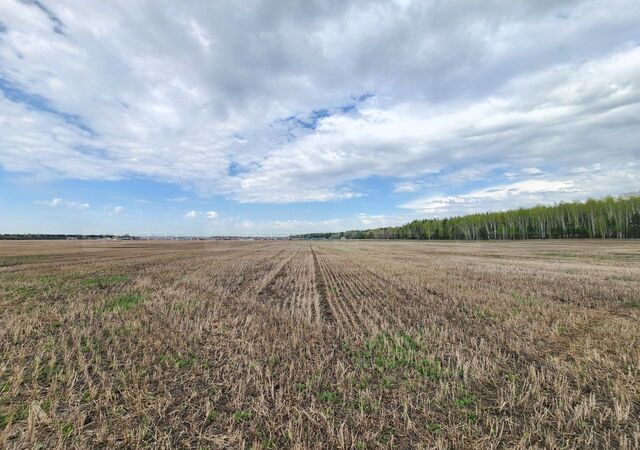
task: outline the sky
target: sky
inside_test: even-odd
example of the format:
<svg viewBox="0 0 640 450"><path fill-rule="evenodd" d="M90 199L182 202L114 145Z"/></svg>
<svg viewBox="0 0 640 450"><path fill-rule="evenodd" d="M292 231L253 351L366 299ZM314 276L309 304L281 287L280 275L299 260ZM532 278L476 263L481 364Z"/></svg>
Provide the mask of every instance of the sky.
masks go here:
<svg viewBox="0 0 640 450"><path fill-rule="evenodd" d="M84 233L202 235L281 235L398 225L414 219L449 216L640 192L640 9L636 0L531 0L261 1L177 1L0 0L0 233Z"/></svg>

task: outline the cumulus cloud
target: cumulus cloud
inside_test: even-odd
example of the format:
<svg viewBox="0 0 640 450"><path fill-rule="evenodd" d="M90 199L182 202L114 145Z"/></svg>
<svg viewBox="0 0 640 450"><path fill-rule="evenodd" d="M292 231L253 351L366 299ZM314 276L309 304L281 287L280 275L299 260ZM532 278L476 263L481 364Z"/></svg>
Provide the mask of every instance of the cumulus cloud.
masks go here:
<svg viewBox="0 0 640 450"><path fill-rule="evenodd" d="M416 198L399 206L403 208L414 210L426 217L442 217L488 211L496 211L534 206L540 204L551 204L564 201L583 200L589 198L600 198L610 194L610 187L615 183L622 194L638 192L637 176L640 169L639 163L629 163L614 170L608 169L599 164L586 168L568 169L565 179L553 179L546 175L505 184L500 184L451 195L430 195Z"/></svg>
<svg viewBox="0 0 640 450"><path fill-rule="evenodd" d="M199 217L205 217L208 219L212 220L217 218L219 214L215 211L210 211L202 212L193 210L188 212L187 212L185 216L187 219L191 220L195 219Z"/></svg>
<svg viewBox="0 0 640 450"><path fill-rule="evenodd" d="M569 168L590 167L608 158L602 170L613 173L640 158L640 32L640 12L635 0L581 0L546 2L521 0L478 4L471 0L456 2L307 2L293 7L285 2L249 1L240 11L235 2L93 2L77 0L45 2L49 15L34 3L9 0L0 4L4 27L0 35L0 166L6 171L34 174L49 179L116 180L141 177L174 183L203 195L222 195L239 202L275 203L348 200L362 195L356 182L375 176L397 179L395 193L408 195L476 179L499 166L516 177L534 175L576 184L578 174L569 174ZM441 186L428 186L414 179L440 171L451 175L440 179ZM611 175L610 193L621 193L627 186Z"/></svg>
<svg viewBox="0 0 640 450"><path fill-rule="evenodd" d="M373 175L386 176L417 174L434 169L465 164L470 166L487 164L497 160L508 166L526 165L525 173L539 173L528 164L542 162L562 167L575 162L592 163L599 161L605 153L609 162L624 163L640 154L635 140L640 138L640 124L630 116L640 117L640 48L591 63L552 69L516 80L494 96L458 108L435 111L432 105L406 103L383 109L374 103L362 109L357 116L330 117L323 120L315 132L282 147L270 154L257 171L244 175L244 185L261 188L258 195L268 194L275 185L302 186L308 178L315 192L323 188L335 194L331 187L348 181ZM611 79L625 80L622 85L611 85ZM546 94L529 98L529 93L542 91Z"/></svg>
<svg viewBox="0 0 640 450"><path fill-rule="evenodd" d="M108 215L111 216L116 216L121 215L124 211L124 207L122 206L114 206L108 208Z"/></svg>
<svg viewBox="0 0 640 450"><path fill-rule="evenodd" d="M65 207L71 209L84 210L90 208L90 203L72 201L59 198L54 198L50 200L35 201L35 204L43 206L54 207Z"/></svg>
<svg viewBox="0 0 640 450"><path fill-rule="evenodd" d="M535 202L545 198L549 198L549 194L575 192L572 181L549 181L532 179L511 184L495 186L488 188L478 189L465 194L444 196L432 196L416 200L400 205L405 208L419 210L431 214L451 210L452 206L465 212L475 212L485 209L490 205L502 205L502 209L507 205L513 205L515 199L518 204Z"/></svg>

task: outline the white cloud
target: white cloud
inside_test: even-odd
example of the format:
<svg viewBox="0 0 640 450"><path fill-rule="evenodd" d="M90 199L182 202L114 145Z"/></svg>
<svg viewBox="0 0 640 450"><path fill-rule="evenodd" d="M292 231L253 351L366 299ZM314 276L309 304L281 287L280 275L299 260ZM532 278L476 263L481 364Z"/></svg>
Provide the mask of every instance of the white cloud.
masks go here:
<svg viewBox="0 0 640 450"><path fill-rule="evenodd" d="M589 198L602 198L610 193L609 186L614 182L618 184L621 193L629 193L636 192L638 188L637 182L638 164L631 163L615 171L588 170L572 175L572 179L558 180L537 178L525 180L508 184L502 184L453 195L432 195L412 200L400 205L403 208L415 210L428 217L442 217L489 211L496 211L534 206L540 204L548 205L563 201L585 200Z"/></svg>
<svg viewBox="0 0 640 450"><path fill-rule="evenodd" d="M46 206L55 207L59 206L63 204L63 200L59 198L55 198L49 201L37 201L35 202L36 204Z"/></svg>
<svg viewBox="0 0 640 450"><path fill-rule="evenodd" d="M431 196L411 201L400 206L404 208L417 210L432 215L459 215L490 210L502 210L522 206L531 206L541 203L559 193L572 193L579 192L571 181L553 181L533 179L505 185L500 185L474 190L465 194L441 196Z"/></svg>
<svg viewBox="0 0 640 450"><path fill-rule="evenodd" d="M124 207L120 206L116 206L108 208L108 215L111 216L116 216L121 215L124 211Z"/></svg>
<svg viewBox="0 0 640 450"><path fill-rule="evenodd" d="M521 0L482 4L470 0L436 5L432 2L308 2L293 9L286 4L248 3L238 15L235 2L196 3L190 2L95 2L75 0L47 5L60 24L30 2L8 1L0 3L0 16L6 29L0 36L0 165L5 171L27 173L50 179L117 180L140 176L173 183L206 195L223 195L240 202L283 203L301 201L348 200L358 196L357 181L372 176L412 179L439 170L452 175L441 183L461 183L484 175L476 169L500 164L516 177L540 166L556 178L570 167L590 167L606 156L610 171L640 158L640 47L636 47L640 12L635 0L547 2ZM427 186L409 181L396 184L396 193L411 193ZM610 193L622 192L623 186L611 176ZM366 93L375 94L369 99L353 100Z"/></svg>
<svg viewBox="0 0 640 450"><path fill-rule="evenodd" d="M401 182L396 184L394 188L394 192L398 193L405 192L414 192L420 189L420 185L418 183L412 182Z"/></svg>
<svg viewBox="0 0 640 450"><path fill-rule="evenodd" d="M361 213L358 215L358 219L361 225L355 228L374 228L390 226L395 225L400 225L407 222L407 217L400 215L396 216L380 215L372 215L364 213Z"/></svg>
<svg viewBox="0 0 640 450"><path fill-rule="evenodd" d="M66 200L59 198L55 198L47 201L35 201L35 204L43 206L56 207L65 207L71 209L84 210L90 208L90 204L89 203Z"/></svg>
<svg viewBox="0 0 640 450"><path fill-rule="evenodd" d="M564 201L581 201L591 198L601 198L611 194L611 186L616 186L618 193L623 194L638 192L638 175L640 168L640 163L633 162L618 166L609 166L599 163L586 167L569 168L562 173L562 179L557 179L544 172L529 174L524 171L517 173L502 173L509 180L525 177L519 181L513 181L509 183L495 183L482 188L454 194L441 194L435 193L404 202L400 207L413 210L422 217L447 217L487 211L496 211L534 206L540 204L549 205ZM529 178L534 174L537 178Z"/></svg>
<svg viewBox="0 0 640 450"><path fill-rule="evenodd" d="M520 170L516 171L508 171L501 174L510 179L516 178L517 177L535 175L540 175L545 174L545 171L536 167L525 167Z"/></svg>
<svg viewBox="0 0 640 450"><path fill-rule="evenodd" d="M406 104L383 109L373 104L356 117L334 116L322 120L317 131L282 147L268 155L258 171L245 174L242 182L256 190L256 196L266 201L273 197L274 186L287 187L293 192L300 191L297 197L311 195L302 187L307 186L329 198L338 196L333 187L349 181L374 175L385 176L416 174L435 168L466 164L471 166L495 161L514 166L542 161L563 167L579 161L591 164L606 154L609 161L622 162L639 151L633 142L640 139L640 119L631 118L631 114L640 116L640 47L605 60L537 73L513 82L521 89L505 88L499 97L489 98L452 110L417 104ZM625 80L624 88L610 86L611 79ZM529 98L522 95L539 91L546 92L537 98ZM531 174L534 167L524 166L525 172ZM555 88L550 90L547 84L553 84Z"/></svg>
<svg viewBox="0 0 640 450"><path fill-rule="evenodd" d="M191 220L195 219L199 217L205 217L208 219L212 220L217 218L219 214L215 211L211 211L203 212L193 210L188 212L187 212L185 216L187 219Z"/></svg>

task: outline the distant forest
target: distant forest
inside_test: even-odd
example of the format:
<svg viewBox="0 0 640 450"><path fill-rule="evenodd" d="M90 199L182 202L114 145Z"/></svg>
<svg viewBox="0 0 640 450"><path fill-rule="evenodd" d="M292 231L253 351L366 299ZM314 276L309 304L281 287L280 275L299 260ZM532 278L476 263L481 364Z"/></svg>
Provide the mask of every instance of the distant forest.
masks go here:
<svg viewBox="0 0 640 450"><path fill-rule="evenodd" d="M591 199L584 202L559 203L553 206L538 206L531 208L497 212L484 213L441 219L416 220L402 226L331 233L314 233L292 236L292 238L309 239L409 239L432 240L500 240L523 239L596 238L640 238L640 196L609 197L598 200Z"/></svg>

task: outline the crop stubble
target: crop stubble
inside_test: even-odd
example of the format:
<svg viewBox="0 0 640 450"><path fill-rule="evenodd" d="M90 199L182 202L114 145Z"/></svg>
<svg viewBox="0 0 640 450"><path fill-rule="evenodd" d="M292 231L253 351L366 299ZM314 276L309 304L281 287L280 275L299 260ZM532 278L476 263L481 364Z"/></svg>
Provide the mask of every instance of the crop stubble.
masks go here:
<svg viewBox="0 0 640 450"><path fill-rule="evenodd" d="M640 241L566 241L477 243L433 242L86 242L0 242L0 446L8 448L61 447L252 448L533 448L638 448L640 444L639 320L640 316Z"/></svg>

